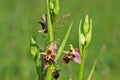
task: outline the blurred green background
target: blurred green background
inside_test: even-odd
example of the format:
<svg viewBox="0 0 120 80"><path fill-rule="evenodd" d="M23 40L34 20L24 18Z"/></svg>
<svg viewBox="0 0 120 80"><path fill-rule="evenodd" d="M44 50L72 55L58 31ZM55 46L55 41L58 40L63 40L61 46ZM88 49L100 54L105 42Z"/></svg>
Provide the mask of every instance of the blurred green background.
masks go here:
<svg viewBox="0 0 120 80"><path fill-rule="evenodd" d="M98 62L94 72L92 80L120 80L120 57L120 30L120 0L60 0L60 11L59 20L64 15L71 12L71 16L66 18L64 23L58 23L57 25L59 28L58 34L56 34L56 39L60 38L60 42L61 42L68 27L71 21L74 21L74 23L71 34L67 43L66 48L67 48L68 44L72 43L76 48L77 46L77 30L79 22L80 19L85 17L86 14L90 14L89 15L93 20L93 34L92 41L88 49L85 66L85 73L84 71L85 76L84 80L86 80L86 78L91 68L94 61L97 56L101 56ZM41 46L42 46L44 42L42 41L45 39L41 39L41 35L37 31L42 28L41 27L38 23L41 19L42 14L46 12L46 7L45 0L0 0L0 80L35 80L36 75L36 71L34 62L31 57L29 53L29 49L30 47L29 43L31 35L37 35ZM68 80L68 77L72 77L72 80L78 80L78 73L79 65L72 62L68 65L61 64L59 60L62 69L61 74L61 80ZM68 76L68 71L70 73Z"/></svg>

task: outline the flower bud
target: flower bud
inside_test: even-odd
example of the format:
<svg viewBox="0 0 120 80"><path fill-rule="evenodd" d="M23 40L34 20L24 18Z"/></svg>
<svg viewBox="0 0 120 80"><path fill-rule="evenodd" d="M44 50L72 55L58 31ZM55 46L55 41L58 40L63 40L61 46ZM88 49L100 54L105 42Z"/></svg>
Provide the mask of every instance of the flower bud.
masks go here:
<svg viewBox="0 0 120 80"><path fill-rule="evenodd" d="M54 9L54 5L52 1L50 1L50 10L53 10Z"/></svg>
<svg viewBox="0 0 120 80"><path fill-rule="evenodd" d="M30 51L33 58L36 56L38 49L38 47L34 38L31 38L30 44L31 46L29 47L31 47Z"/></svg>
<svg viewBox="0 0 120 80"><path fill-rule="evenodd" d="M85 36L84 37L83 33L81 33L80 40L82 45L84 45L86 41Z"/></svg>
<svg viewBox="0 0 120 80"><path fill-rule="evenodd" d="M92 19L90 19L90 27L89 31L86 36L86 43L89 44L91 40L92 34Z"/></svg>
<svg viewBox="0 0 120 80"><path fill-rule="evenodd" d="M85 36L86 36L89 30L89 20L88 15L86 15L84 24L83 28L83 32Z"/></svg>

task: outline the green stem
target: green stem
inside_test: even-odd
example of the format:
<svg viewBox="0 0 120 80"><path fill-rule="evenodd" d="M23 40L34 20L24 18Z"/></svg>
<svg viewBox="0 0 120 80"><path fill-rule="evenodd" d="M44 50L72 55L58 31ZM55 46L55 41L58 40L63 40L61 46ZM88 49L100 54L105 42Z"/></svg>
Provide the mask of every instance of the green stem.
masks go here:
<svg viewBox="0 0 120 80"><path fill-rule="evenodd" d="M47 70L46 80L51 80L52 78L52 71L54 67L52 64Z"/></svg>
<svg viewBox="0 0 120 80"><path fill-rule="evenodd" d="M49 0L46 0L47 10L47 20L48 32L49 38L51 43L52 42L54 38L53 34L54 36L53 30L53 26L52 26L50 13L49 6ZM53 65L49 66L51 67L48 67L46 76L46 80L51 80L52 76Z"/></svg>
<svg viewBox="0 0 120 80"><path fill-rule="evenodd" d="M79 76L80 74L79 79L80 80L84 79L83 78L83 73L84 67L85 55L83 55L82 57L81 55L81 60L80 71Z"/></svg>
<svg viewBox="0 0 120 80"><path fill-rule="evenodd" d="M47 23L48 33L50 38L50 42L54 41L53 40L53 34L54 36L53 31L53 30L51 22L51 19L49 7L49 0L46 0L47 10Z"/></svg>
<svg viewBox="0 0 120 80"><path fill-rule="evenodd" d="M47 10L47 20L48 32L49 38L51 43L54 39L54 28L56 17L55 18L53 22L51 18L55 17L50 14L54 14L54 13L50 13L50 9L49 0L46 0ZM51 80L52 76L52 71L54 67L52 64L49 68L48 66L46 77L46 80ZM55 16L57 16L59 12L59 0L54 0L55 4L54 2L55 6L55 7L54 11L55 10L54 12L55 12Z"/></svg>
<svg viewBox="0 0 120 80"><path fill-rule="evenodd" d="M55 8L54 10L56 17L59 13L59 0L54 0L55 4Z"/></svg>
<svg viewBox="0 0 120 80"><path fill-rule="evenodd" d="M81 57L81 62L79 74L79 80L83 80L84 68L85 59L86 55L87 45L86 43L84 47L83 45L83 51Z"/></svg>

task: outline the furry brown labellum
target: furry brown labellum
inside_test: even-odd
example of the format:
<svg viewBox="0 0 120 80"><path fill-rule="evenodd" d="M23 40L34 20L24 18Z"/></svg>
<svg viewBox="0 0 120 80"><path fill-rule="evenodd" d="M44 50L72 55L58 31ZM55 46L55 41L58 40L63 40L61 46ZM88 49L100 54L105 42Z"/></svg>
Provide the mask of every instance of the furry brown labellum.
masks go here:
<svg viewBox="0 0 120 80"><path fill-rule="evenodd" d="M52 49L48 49L46 54L44 58L45 64L45 66L46 68L50 66L53 61L54 63L54 61L56 57L57 56L53 53Z"/></svg>
<svg viewBox="0 0 120 80"><path fill-rule="evenodd" d="M70 53L66 54L63 58L63 62L66 64L68 64L70 61L71 60L75 57L75 55Z"/></svg>

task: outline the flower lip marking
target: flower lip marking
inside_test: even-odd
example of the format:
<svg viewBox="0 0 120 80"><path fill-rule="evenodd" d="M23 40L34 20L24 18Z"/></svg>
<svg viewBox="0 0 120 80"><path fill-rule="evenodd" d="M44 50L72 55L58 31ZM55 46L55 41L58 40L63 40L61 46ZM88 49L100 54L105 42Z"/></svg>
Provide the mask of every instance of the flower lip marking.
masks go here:
<svg viewBox="0 0 120 80"><path fill-rule="evenodd" d="M65 55L63 59L64 63L67 64L71 61L69 60L72 60L75 56L73 54L69 53Z"/></svg>
<svg viewBox="0 0 120 80"><path fill-rule="evenodd" d="M46 68L49 67L54 60L56 56L52 51L52 49L48 49L48 50L45 57L44 56L45 66Z"/></svg>

